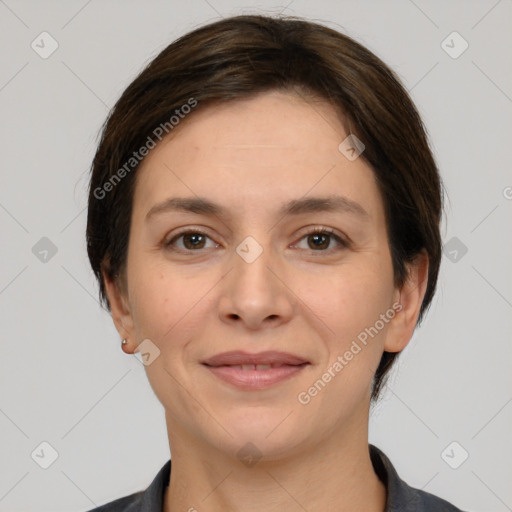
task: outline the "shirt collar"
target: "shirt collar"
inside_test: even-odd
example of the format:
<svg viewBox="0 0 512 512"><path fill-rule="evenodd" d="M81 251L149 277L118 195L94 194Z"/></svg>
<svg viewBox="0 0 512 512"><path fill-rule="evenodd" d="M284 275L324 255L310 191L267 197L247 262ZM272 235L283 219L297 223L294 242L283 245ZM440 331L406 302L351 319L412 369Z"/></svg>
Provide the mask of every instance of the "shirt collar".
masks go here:
<svg viewBox="0 0 512 512"><path fill-rule="evenodd" d="M371 444L369 445L370 453L370 457L376 474L386 487L387 493L385 512L396 512L400 511L405 512L422 512L424 508L421 502L421 497L417 490L411 487L401 479L388 457L378 448Z"/></svg>

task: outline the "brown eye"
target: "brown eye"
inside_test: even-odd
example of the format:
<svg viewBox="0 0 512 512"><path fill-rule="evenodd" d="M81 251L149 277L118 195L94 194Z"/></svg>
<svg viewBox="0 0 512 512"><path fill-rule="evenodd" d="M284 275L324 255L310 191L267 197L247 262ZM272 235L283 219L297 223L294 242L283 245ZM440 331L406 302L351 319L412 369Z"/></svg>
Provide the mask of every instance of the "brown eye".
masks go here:
<svg viewBox="0 0 512 512"><path fill-rule="evenodd" d="M184 251L195 251L200 249L204 249L207 241L210 237L204 233L200 231L194 230L195 231L190 230L179 233L170 240L164 243L166 248L174 249ZM181 238L182 244L177 243Z"/></svg>
<svg viewBox="0 0 512 512"><path fill-rule="evenodd" d="M311 242L309 245L311 249L326 249L328 248L331 236L327 234L323 233L316 233L314 234L308 235L308 241Z"/></svg>
<svg viewBox="0 0 512 512"><path fill-rule="evenodd" d="M315 252L329 252L329 251L348 247L348 243L330 229L328 228L315 228L315 229L303 236L302 239L307 239L307 245L306 249ZM330 243L334 240L336 242L335 247L329 247L334 244Z"/></svg>
<svg viewBox="0 0 512 512"><path fill-rule="evenodd" d="M205 236L201 234L197 233L189 233L184 235L183 234L183 238L184 246L188 249L192 249L203 248L205 240Z"/></svg>

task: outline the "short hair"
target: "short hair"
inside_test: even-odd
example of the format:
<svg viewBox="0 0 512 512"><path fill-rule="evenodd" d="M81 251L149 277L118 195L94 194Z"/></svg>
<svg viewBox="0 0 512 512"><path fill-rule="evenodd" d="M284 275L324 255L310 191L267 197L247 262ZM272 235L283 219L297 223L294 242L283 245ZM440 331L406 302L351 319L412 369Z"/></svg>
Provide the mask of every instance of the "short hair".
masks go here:
<svg viewBox="0 0 512 512"><path fill-rule="evenodd" d="M336 109L345 128L364 143L364 152L360 155L372 168L383 201L395 286L403 286L407 277L407 266L423 250L429 257L428 282L418 318L420 323L434 296L442 252L440 231L443 186L428 141L427 131L413 102L393 71L373 53L350 37L318 23L290 16L238 15L207 24L184 35L166 47L146 66L121 95L102 127L101 136L91 168L86 236L89 260L99 284L100 301L110 311L101 269L112 279L124 279L136 172L141 160L138 151L158 134L169 133L176 123L171 120L189 104L186 120L205 107L251 97L264 91L289 91L324 99ZM375 400L398 353L384 352L374 377L371 398Z"/></svg>

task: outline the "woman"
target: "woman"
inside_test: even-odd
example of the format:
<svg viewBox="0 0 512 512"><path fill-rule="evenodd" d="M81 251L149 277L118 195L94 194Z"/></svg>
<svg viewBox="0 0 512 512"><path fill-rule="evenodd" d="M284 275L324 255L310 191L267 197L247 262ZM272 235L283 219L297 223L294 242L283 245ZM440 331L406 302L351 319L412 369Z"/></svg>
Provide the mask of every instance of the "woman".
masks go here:
<svg viewBox="0 0 512 512"><path fill-rule="evenodd" d="M434 296L441 255L442 185L419 114L391 70L372 53L348 37L323 26L295 18L240 16L217 21L187 34L163 50L122 94L105 125L92 168L87 229L88 253L105 305L111 312L125 352L140 354L153 390L164 407L172 461L167 462L148 489L100 506L96 511L355 511L457 511L449 502L406 485L383 452L368 443L369 406L377 398L394 359L407 344Z"/></svg>

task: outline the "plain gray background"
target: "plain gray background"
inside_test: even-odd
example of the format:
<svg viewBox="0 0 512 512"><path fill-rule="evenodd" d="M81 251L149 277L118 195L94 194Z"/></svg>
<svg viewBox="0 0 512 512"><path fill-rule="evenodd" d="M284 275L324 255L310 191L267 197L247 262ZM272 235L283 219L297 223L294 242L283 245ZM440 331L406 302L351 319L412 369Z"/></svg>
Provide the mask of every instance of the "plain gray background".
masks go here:
<svg viewBox="0 0 512 512"><path fill-rule="evenodd" d="M135 357L124 355L110 317L99 307L95 282L87 260L84 239L88 172L100 126L120 94L147 62L179 35L216 18L243 13L282 13L312 18L350 35L374 51L399 74L424 118L448 194L443 234L445 248L436 298L423 324L400 357L388 387L371 420L370 441L384 450L407 483L446 498L465 510L496 512L512 510L512 371L511 215L512 211L512 77L510 59L512 44L512 4L511 0L451 1L399 0L389 1L223 0L153 1L30 1L0 0L1 73L0 78L1 157L0 218L2 242L0 277L1 348L0 355L0 511L82 511L146 487L169 457L163 410L147 382L142 364ZM59 456L46 470L40 466L50 461L53 449ZM41 58L52 44L59 44L54 54Z"/></svg>

